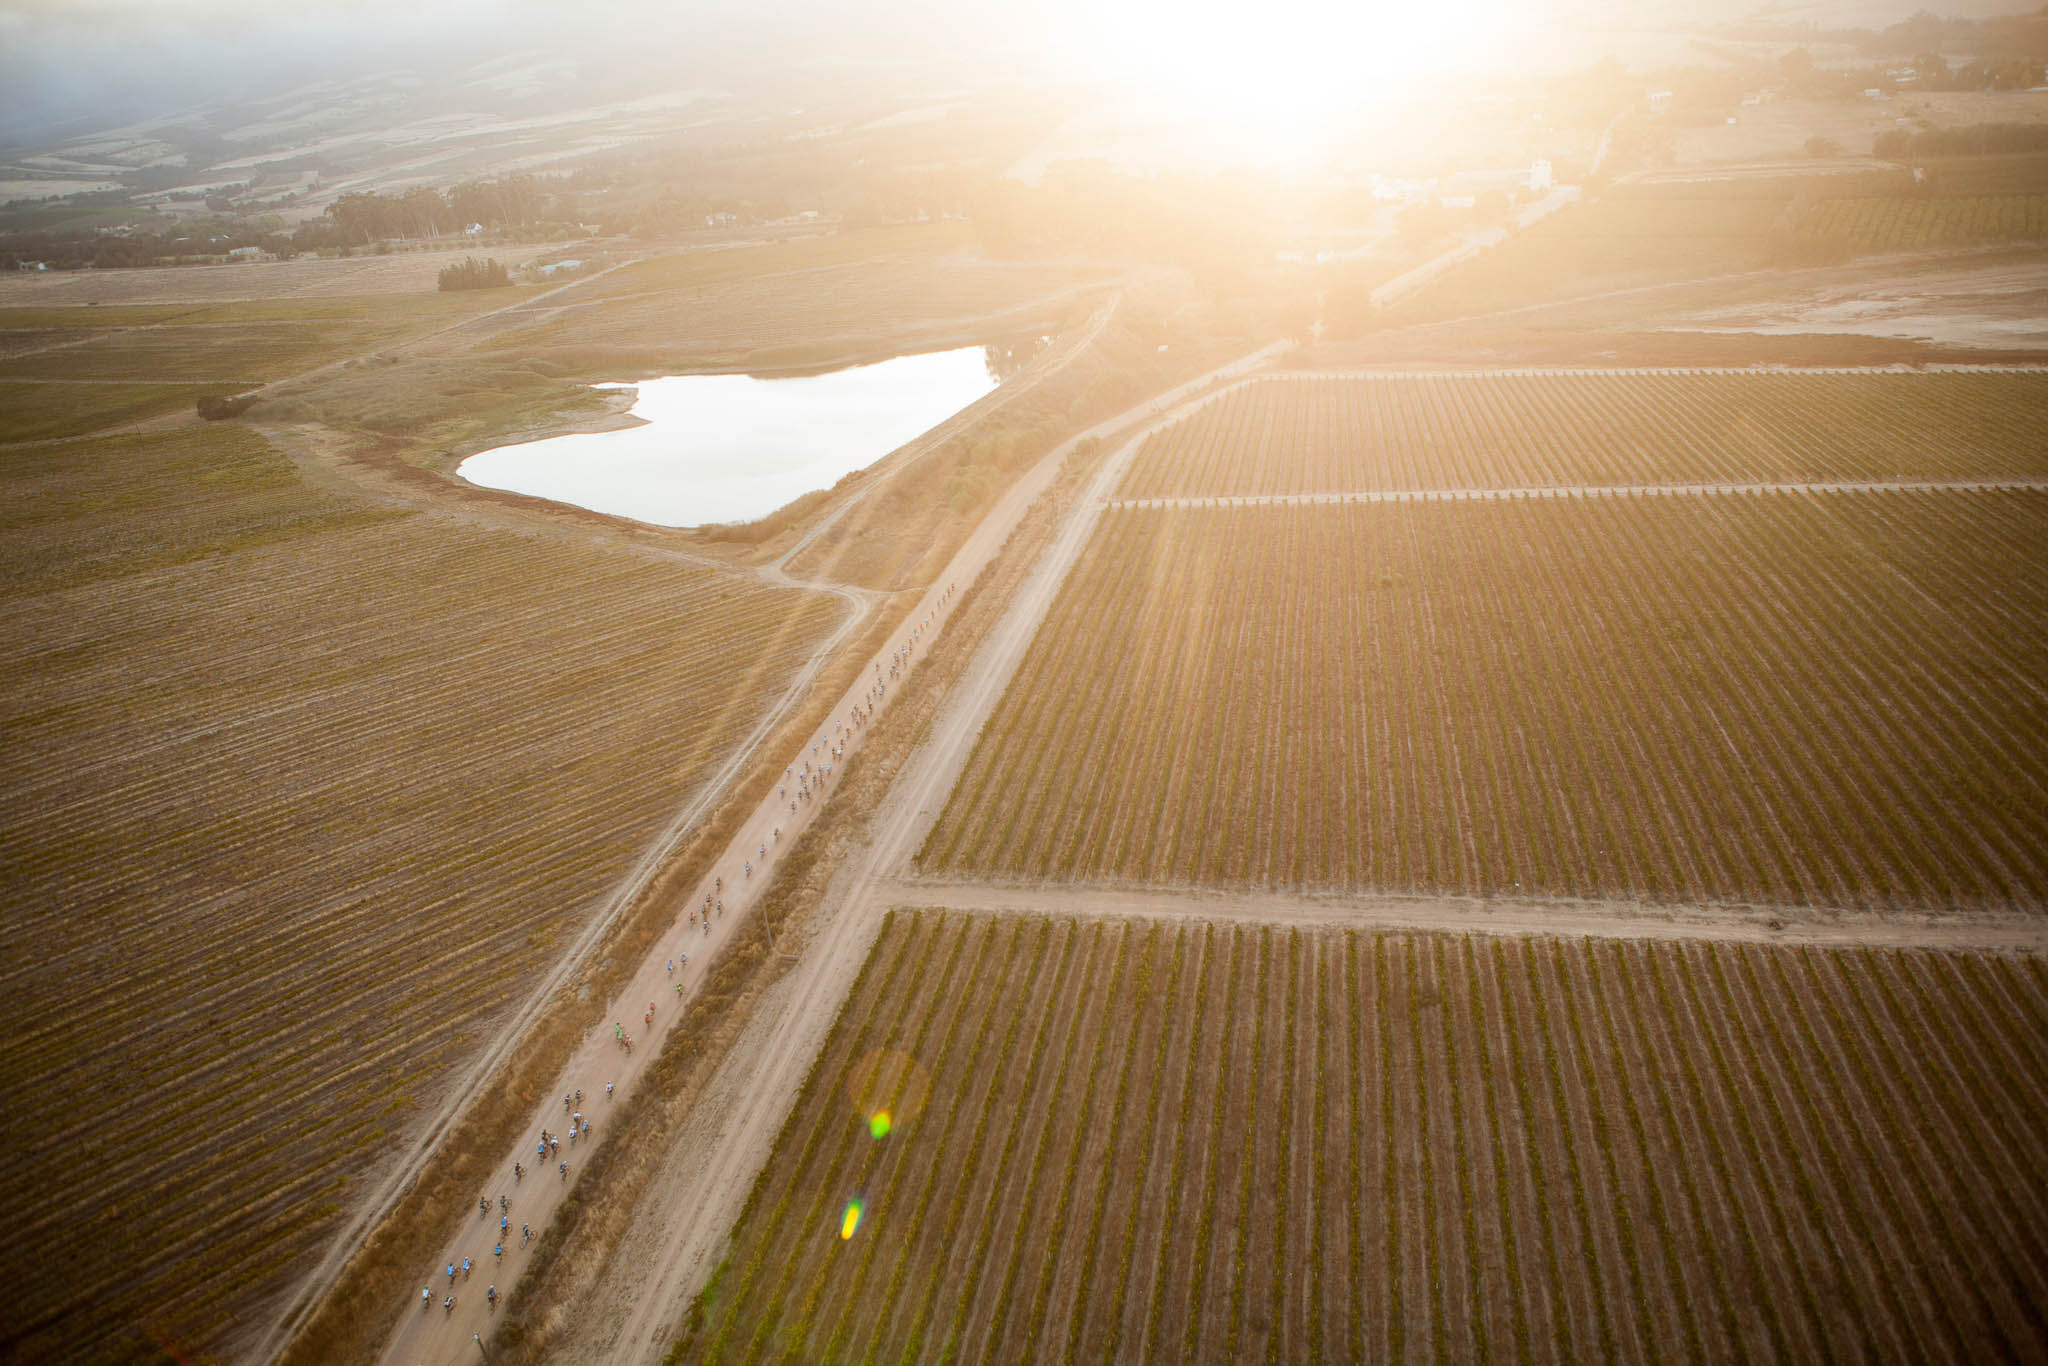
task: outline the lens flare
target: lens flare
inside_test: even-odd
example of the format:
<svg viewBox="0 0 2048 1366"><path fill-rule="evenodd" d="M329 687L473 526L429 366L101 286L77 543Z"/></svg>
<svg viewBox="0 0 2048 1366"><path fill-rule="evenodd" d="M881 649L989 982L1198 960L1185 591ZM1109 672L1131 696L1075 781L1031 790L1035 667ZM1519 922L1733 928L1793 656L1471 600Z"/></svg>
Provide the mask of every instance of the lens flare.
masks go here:
<svg viewBox="0 0 2048 1366"><path fill-rule="evenodd" d="M933 1081L927 1069L911 1056L898 1050L880 1049L863 1054L848 1070L842 1084L855 1116L873 1132L874 1118L886 1114L886 1129L873 1135L878 1138L913 1124L930 1097Z"/></svg>
<svg viewBox="0 0 2048 1366"><path fill-rule="evenodd" d="M857 1198L849 1201L844 1210L840 1227L840 1236L842 1240L849 1240L854 1236L862 1217L864 1206L862 1201Z"/></svg>
<svg viewBox="0 0 2048 1366"><path fill-rule="evenodd" d="M886 1108L875 1113L869 1120L869 1131L872 1138L878 1141L888 1136L892 1126L891 1114Z"/></svg>

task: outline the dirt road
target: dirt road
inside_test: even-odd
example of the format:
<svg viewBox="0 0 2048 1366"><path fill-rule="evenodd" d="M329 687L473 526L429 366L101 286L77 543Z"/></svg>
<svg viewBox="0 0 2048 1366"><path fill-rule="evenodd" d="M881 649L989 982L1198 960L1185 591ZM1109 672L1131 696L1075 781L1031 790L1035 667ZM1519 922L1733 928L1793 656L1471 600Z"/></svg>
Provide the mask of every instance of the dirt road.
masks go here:
<svg viewBox="0 0 2048 1366"><path fill-rule="evenodd" d="M612 1083L611 1107L622 1103L664 1041L669 1022L680 1017L706 962L733 936L767 875L760 849L786 847L830 793L829 779L820 795L790 811L787 797L770 795L755 809L718 863L713 877L723 881L694 888L668 933L661 935L613 1010L618 1029L634 1040L629 1054L604 1031L593 1031L530 1119L528 1135L496 1165L491 1183L477 1194L488 1209L464 1224L437 1263L459 1267L466 1256L477 1269L451 1283L444 1272L386 1345L383 1359L394 1363L454 1361L476 1350L472 1334L489 1335L493 1311L482 1292L495 1284L502 1296L517 1279L525 1249L519 1234L522 1224L539 1233L573 1183L576 1163L590 1147L566 1142L542 1163L535 1148L541 1128L564 1132L576 1105L563 1109L561 1096L582 1088L592 1144L604 1141L605 1086ZM926 624L910 656L909 672L877 698L868 692L878 674L886 680L893 662L886 650L861 671L863 676L833 708L839 731L828 725L801 754L789 756L794 798L803 763L821 764L834 742L850 757L867 731L849 726L855 705L883 707L904 688L917 686L914 663L955 602L947 589L968 584L995 555L1030 505L1051 484L1073 444L1070 440L1041 460L1004 495L905 621ZM1268 357L1262 352L1082 434L1098 436L1165 411L1215 379L1232 377ZM865 953L866 943L848 940L853 918L840 917L828 959L840 965L848 983ZM757 1165L781 1120L779 1107L773 1116L727 1125L737 1135L763 1134L751 1159ZM777 1074L807 1066L810 1052L791 1039L775 1053ZM789 1097L765 1080L749 1089L747 1103L785 1105ZM707 927L691 923L685 911L703 906L706 894L726 907ZM499 1195L508 1197L511 1241L497 1259ZM685 952L693 960L670 977L667 963ZM705 1222L713 1237L723 1237L726 1222ZM523 1182L512 1175L515 1161L530 1169ZM908 627L889 649L909 646ZM798 1019L814 1014L808 992ZM1037 622L1021 630L1019 653ZM929 795L934 806L947 788L942 785ZM285 1338L279 1336L263 1355L272 1355ZM654 1005L654 1023L644 1020L648 1003ZM571 1164L567 1177L556 1166L565 1159ZM456 1305L444 1310L443 1298L451 1293Z"/></svg>
<svg viewBox="0 0 2048 1366"><path fill-rule="evenodd" d="M589 1329L572 1346L572 1360L658 1361L673 1340L677 1321L715 1263L715 1257L870 946L887 903L875 890L904 865L949 792L989 711L1000 696L1134 452L1150 432L1174 419L1180 406L1269 362L1285 349L1277 345L1237 360L1061 444L1012 487L954 558L938 582L968 584L990 562L1033 502L1050 486L1075 443L1144 424L1102 465L934 721L930 735L889 793L869 847L841 880L822 927L711 1088L719 1100L715 1126L695 1126L687 1136L686 1182L657 1181L635 1227L656 1229L655 1239L639 1241L606 1284L606 1301L583 1319Z"/></svg>
<svg viewBox="0 0 2048 1366"><path fill-rule="evenodd" d="M1883 947L2048 952L2048 921L2024 912L1952 912L1896 915L1811 908L1425 896L1344 897L1203 889L1142 891L1066 885L1004 885L916 878L879 882L870 890L879 907L930 907L980 913L1048 915L1087 919L1196 920L1293 926L1659 940L1704 939L1790 945Z"/></svg>

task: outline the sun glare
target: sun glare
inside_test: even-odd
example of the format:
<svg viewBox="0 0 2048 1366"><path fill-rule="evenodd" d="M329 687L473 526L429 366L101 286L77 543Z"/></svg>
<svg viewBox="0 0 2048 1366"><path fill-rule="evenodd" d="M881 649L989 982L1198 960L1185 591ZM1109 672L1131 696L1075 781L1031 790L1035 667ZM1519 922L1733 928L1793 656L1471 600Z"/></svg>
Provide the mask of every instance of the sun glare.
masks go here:
<svg viewBox="0 0 2048 1366"><path fill-rule="evenodd" d="M1511 51L1519 11L1506 0L1436 0L1432 3L1319 4L1317 0L1281 0L1253 6L1216 0L1151 0L1147 3L1103 7L1082 21L1101 78L1178 117L1227 126L1241 137L1280 149L1291 142L1310 147L1339 122L1391 111L1459 70L1491 68Z"/></svg>

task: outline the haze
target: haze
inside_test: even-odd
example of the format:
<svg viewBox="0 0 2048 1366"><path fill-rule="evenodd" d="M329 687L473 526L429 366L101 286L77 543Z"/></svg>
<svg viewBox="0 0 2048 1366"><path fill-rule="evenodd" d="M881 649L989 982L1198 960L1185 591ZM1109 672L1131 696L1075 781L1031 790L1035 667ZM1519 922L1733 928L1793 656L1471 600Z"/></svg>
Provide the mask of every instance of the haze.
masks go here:
<svg viewBox="0 0 2048 1366"><path fill-rule="evenodd" d="M0 1360L88 1364L648 1366L721 1362L2037 1362L2048 1354L2048 7L1920 0L959 3L0 1L0 1085L28 1114L0 1172Z"/></svg>

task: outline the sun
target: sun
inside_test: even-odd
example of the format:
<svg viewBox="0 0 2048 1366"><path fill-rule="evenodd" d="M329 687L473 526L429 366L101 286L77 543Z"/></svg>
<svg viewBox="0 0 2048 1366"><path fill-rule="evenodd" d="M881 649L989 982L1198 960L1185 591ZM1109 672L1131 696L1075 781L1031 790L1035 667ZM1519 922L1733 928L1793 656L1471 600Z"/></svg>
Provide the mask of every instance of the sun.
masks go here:
<svg viewBox="0 0 2048 1366"><path fill-rule="evenodd" d="M1106 82L1182 118L1228 126L1238 137L1281 148L1313 145L1338 122L1392 111L1458 71L1494 67L1510 51L1521 10L1506 0L1440 0L1335 4L1306 0L1224 3L1219 0L1142 0L1135 4L1107 4L1078 18L1082 39L1093 48L1094 68Z"/></svg>

